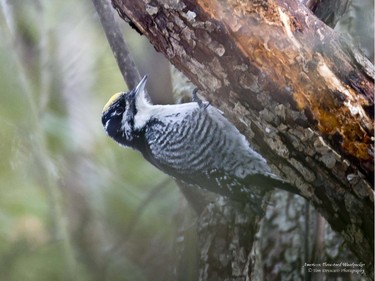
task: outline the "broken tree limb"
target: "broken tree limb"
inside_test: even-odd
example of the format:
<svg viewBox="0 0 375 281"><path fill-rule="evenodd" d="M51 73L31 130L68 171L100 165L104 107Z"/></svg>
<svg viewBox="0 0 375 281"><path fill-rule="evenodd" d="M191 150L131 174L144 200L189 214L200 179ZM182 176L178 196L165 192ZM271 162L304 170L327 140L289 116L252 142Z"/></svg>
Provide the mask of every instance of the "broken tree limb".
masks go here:
<svg viewBox="0 0 375 281"><path fill-rule="evenodd" d="M361 53L312 14L306 7L294 0L244 1L207 1L203 0L167 1L146 1L112 0L117 11L149 39L156 49L165 54L172 63L204 91L203 95L215 105L222 109L231 121L245 134L252 145L268 160L274 171L295 184L328 221L333 228L342 235L351 249L366 266L367 272L372 273L373 261L373 133L374 72L373 67Z"/></svg>

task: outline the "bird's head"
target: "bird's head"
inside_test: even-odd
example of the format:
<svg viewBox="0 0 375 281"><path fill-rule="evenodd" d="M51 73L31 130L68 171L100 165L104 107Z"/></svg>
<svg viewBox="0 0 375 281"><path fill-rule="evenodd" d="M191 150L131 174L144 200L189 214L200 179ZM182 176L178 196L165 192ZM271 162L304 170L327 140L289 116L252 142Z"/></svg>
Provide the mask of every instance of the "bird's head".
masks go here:
<svg viewBox="0 0 375 281"><path fill-rule="evenodd" d="M145 86L147 79L147 75L143 77L143 78L135 88L128 92L122 92L114 94L104 106L102 114L102 123L105 130L108 135L120 144L126 146L131 146L134 138L135 124L135 116L137 113L137 107L143 102L147 102L145 90Z"/></svg>

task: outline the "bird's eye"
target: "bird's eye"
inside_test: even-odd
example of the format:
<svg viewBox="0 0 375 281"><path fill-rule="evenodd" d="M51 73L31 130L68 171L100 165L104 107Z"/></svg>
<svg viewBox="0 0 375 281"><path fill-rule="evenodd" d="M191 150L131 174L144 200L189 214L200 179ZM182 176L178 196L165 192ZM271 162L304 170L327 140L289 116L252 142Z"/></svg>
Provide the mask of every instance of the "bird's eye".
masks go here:
<svg viewBox="0 0 375 281"><path fill-rule="evenodd" d="M124 111L124 107L121 106L119 107L115 110L115 115L122 115Z"/></svg>

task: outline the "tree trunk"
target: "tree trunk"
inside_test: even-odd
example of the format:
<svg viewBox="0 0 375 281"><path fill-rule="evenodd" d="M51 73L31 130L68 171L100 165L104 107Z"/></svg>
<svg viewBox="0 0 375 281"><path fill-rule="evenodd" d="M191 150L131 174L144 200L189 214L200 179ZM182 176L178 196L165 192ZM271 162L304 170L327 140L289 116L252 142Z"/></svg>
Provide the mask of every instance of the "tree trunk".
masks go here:
<svg viewBox="0 0 375 281"><path fill-rule="evenodd" d="M111 0L114 6L121 16L148 38L158 51L164 53L169 60L203 91L202 95L222 110L247 138L254 148L266 158L275 172L295 185L328 222L334 230L341 234L346 243L361 262L365 263L367 272L372 276L373 260L373 145L373 109L374 73L372 64L356 49L313 15L299 1L289 0L247 1L208 1L204 0L164 1L159 0L151 1Z"/></svg>

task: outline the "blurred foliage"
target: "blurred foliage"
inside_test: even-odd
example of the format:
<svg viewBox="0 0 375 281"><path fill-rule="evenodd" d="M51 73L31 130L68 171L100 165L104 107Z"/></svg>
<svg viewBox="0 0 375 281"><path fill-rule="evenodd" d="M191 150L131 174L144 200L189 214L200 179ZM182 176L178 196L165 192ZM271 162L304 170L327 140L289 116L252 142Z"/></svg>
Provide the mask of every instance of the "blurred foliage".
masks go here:
<svg viewBox="0 0 375 281"><path fill-rule="evenodd" d="M173 269L171 265L175 258L174 241L181 225L179 221L186 211L185 204L173 182L146 162L139 153L120 147L106 136L101 125L101 109L112 94L124 90L125 86L92 5L90 1L2 0L0 18L0 154L1 158L0 165L0 263L1 280L167 280L171 278ZM170 101L171 97L162 93L170 92L168 65L145 40L124 25L125 37L143 73L149 73L157 95L152 98L160 102ZM153 65L146 68L151 60Z"/></svg>
<svg viewBox="0 0 375 281"><path fill-rule="evenodd" d="M350 5L347 12L338 23L334 30L349 35L355 43L363 52L369 59L373 64L374 62L374 4L375 2L372 0L351 0Z"/></svg>

